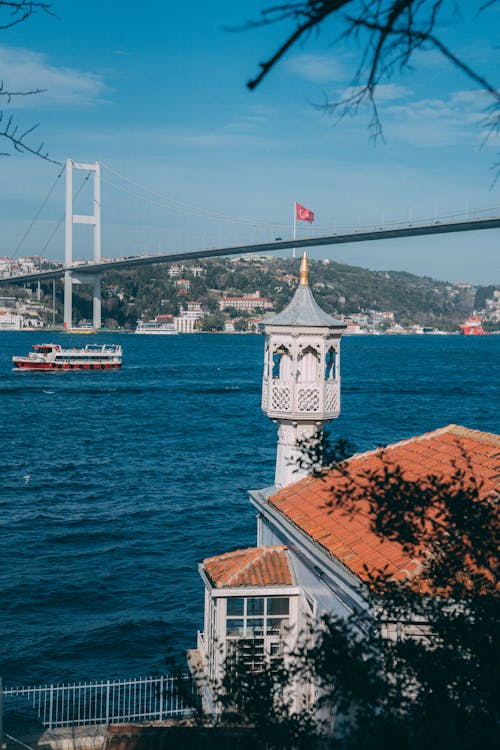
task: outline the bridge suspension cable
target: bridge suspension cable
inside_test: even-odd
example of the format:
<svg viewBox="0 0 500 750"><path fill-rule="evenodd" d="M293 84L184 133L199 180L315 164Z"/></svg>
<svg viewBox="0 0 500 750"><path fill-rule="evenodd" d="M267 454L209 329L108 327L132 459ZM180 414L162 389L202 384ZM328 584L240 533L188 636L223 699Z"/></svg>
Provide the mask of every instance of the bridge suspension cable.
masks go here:
<svg viewBox="0 0 500 750"><path fill-rule="evenodd" d="M56 226L45 243L37 257L41 258L55 235L61 226L65 219L65 213L63 213ZM75 201L82 191L84 186L91 176L91 172L88 172L82 181L79 188L75 194L73 200ZM65 166L61 173L61 175L65 168Z"/></svg>
<svg viewBox="0 0 500 750"><path fill-rule="evenodd" d="M64 164L54 181L41 205L35 214L35 215L14 251L12 257L16 258L18 253L27 237L41 214L52 194L59 180L64 173L66 167Z"/></svg>
<svg viewBox="0 0 500 750"><path fill-rule="evenodd" d="M122 186L118 185L107 178L101 177L102 181L117 189L131 196L160 207L167 208L177 213L181 213L208 219L221 220L231 223L253 226L257 225L264 227L268 227L271 222L265 221L232 216L228 215L191 204L157 192L111 168L109 165L103 163L102 166L117 177L147 193L154 197L154 200L138 193L135 193ZM278 224L272 221L273 226L284 228L289 225Z"/></svg>
<svg viewBox="0 0 500 750"><path fill-rule="evenodd" d="M291 224L285 224L273 221L266 221L250 218L236 217L204 208L185 201L181 201L168 195L162 194L125 175L106 164L101 165L116 177L150 195L143 195L104 177L101 179L114 188L132 197L162 208L168 209L179 214L186 214L211 220L220 220L225 222L253 227L274 227L278 229L291 229ZM458 212L438 215L432 217L412 217L390 221L382 220L381 224L385 227L396 227L413 223L432 223L432 221L447 221L464 217L476 216L487 213L492 215L500 213L500 205L481 209L466 209ZM375 222L370 224L361 224L349 224L342 225L328 224L321 227L316 226L315 232L327 233L331 231L336 232L346 232L358 229L373 229Z"/></svg>

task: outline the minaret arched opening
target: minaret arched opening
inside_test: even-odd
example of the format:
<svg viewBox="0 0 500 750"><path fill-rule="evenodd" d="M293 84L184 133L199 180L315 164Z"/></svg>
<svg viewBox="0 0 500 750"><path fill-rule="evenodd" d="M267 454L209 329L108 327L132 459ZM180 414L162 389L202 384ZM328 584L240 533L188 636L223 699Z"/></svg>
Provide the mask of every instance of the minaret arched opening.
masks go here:
<svg viewBox="0 0 500 750"><path fill-rule="evenodd" d="M318 381L320 356L318 350L310 345L305 347L299 358L299 364L297 382L314 382Z"/></svg>
<svg viewBox="0 0 500 750"><path fill-rule="evenodd" d="M327 350L325 358L325 380L335 380L337 376L337 354L336 349L332 346Z"/></svg>
<svg viewBox="0 0 500 750"><path fill-rule="evenodd" d="M272 356L272 369L271 376L273 380L279 379L283 380L289 378L291 373L291 357L289 349L285 346L281 345L274 350Z"/></svg>

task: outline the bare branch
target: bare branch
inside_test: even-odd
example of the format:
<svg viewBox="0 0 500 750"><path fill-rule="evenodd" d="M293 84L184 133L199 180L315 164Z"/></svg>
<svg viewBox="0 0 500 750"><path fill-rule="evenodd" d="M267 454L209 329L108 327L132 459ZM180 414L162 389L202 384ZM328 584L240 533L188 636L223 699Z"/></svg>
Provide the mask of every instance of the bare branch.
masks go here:
<svg viewBox="0 0 500 750"><path fill-rule="evenodd" d="M376 89L381 82L390 78L396 70L410 69L414 53L427 45L433 47L456 68L493 98L492 133L496 130L500 116L500 92L492 83L449 49L434 33L443 4L443 0L364 0L356 4L351 0L305 0L270 7L262 11L260 20L252 25L264 25L293 19L297 24L294 32L289 35L271 58L260 64L261 72L246 85L253 90L272 69L288 50L305 34L314 29L318 30L327 17L335 17L346 26L336 41L351 37L361 44L361 61L351 84L355 90L342 100L335 102L328 102L321 107L342 116L355 111L366 101L372 109L371 129L375 138L382 135L381 124L375 101ZM477 12L483 12L499 0L486 0ZM341 11L349 5L356 7L356 13L342 15Z"/></svg>
<svg viewBox="0 0 500 750"><path fill-rule="evenodd" d="M0 24L0 30L5 30L13 27L27 20L31 16L38 12L43 12L56 18L56 14L52 10L52 4L43 2L35 2L31 0L17 0L19 1L0 0L0 14L10 16L10 20Z"/></svg>
<svg viewBox="0 0 500 750"><path fill-rule="evenodd" d="M42 93L47 91L47 89L36 89L21 91L14 91L6 90L4 86L4 82L0 80L0 96L6 97L7 103L11 102L12 97L30 96L35 94Z"/></svg>
<svg viewBox="0 0 500 750"><path fill-rule="evenodd" d="M307 32L318 26L326 17L348 4L351 0L309 0L305 3L295 3L276 6L262 11L263 19L255 25L265 25L278 22L291 17L297 19L306 19L301 22L299 21L297 29L292 33L270 59L260 64L261 72L253 79L247 83L248 89L253 90L282 57L288 49L292 46Z"/></svg>
<svg viewBox="0 0 500 750"><path fill-rule="evenodd" d="M28 136L38 127L38 124L32 126L23 132L19 133L19 128L15 123L12 115L5 119L4 113L0 112L0 138L5 138L12 146L15 150L21 153L28 153L41 158L49 162L56 164L62 163L50 158L44 148L43 142L36 148L29 145L27 141ZM0 155L5 156L10 155L4 152Z"/></svg>
<svg viewBox="0 0 500 750"><path fill-rule="evenodd" d="M0 0L0 31L7 30L25 21L38 12L57 17L53 11L51 3L31 0ZM28 144L29 137L39 124L32 126L23 132L20 132L12 114L0 112L0 139L5 139L15 151L32 154L52 163L60 164L59 162L49 158L42 142L37 148ZM14 90L6 89L3 80L0 83L0 98L3 97L6 104L10 104L14 97L23 97L43 93L46 89L37 88L26 90ZM0 152L0 156L8 156L9 152Z"/></svg>

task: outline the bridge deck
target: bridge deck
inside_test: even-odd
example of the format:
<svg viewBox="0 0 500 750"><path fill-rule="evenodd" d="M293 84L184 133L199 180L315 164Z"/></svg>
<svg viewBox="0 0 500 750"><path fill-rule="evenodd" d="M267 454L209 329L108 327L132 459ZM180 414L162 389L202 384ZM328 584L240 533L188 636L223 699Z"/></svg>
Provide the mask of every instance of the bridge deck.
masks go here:
<svg viewBox="0 0 500 750"><path fill-rule="evenodd" d="M500 227L500 216L484 219L473 219L465 221L442 223L436 221L431 224L409 224L405 226L354 231L347 233L300 239L280 240L271 242L184 252L179 252L131 257L97 263L92 262L44 271L4 278L0 278L0 284L13 284L31 281L41 281L61 277L67 269L77 275L97 273L131 267L158 263L256 253L268 253L292 248L296 249L388 239L491 229Z"/></svg>

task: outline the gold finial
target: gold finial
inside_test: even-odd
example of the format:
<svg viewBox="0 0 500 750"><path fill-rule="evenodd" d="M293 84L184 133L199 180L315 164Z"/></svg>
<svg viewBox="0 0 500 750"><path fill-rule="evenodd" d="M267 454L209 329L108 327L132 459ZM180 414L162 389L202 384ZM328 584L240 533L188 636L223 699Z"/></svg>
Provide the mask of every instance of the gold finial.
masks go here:
<svg viewBox="0 0 500 750"><path fill-rule="evenodd" d="M307 253L305 250L301 261L300 272L300 285L308 285L308 262Z"/></svg>

